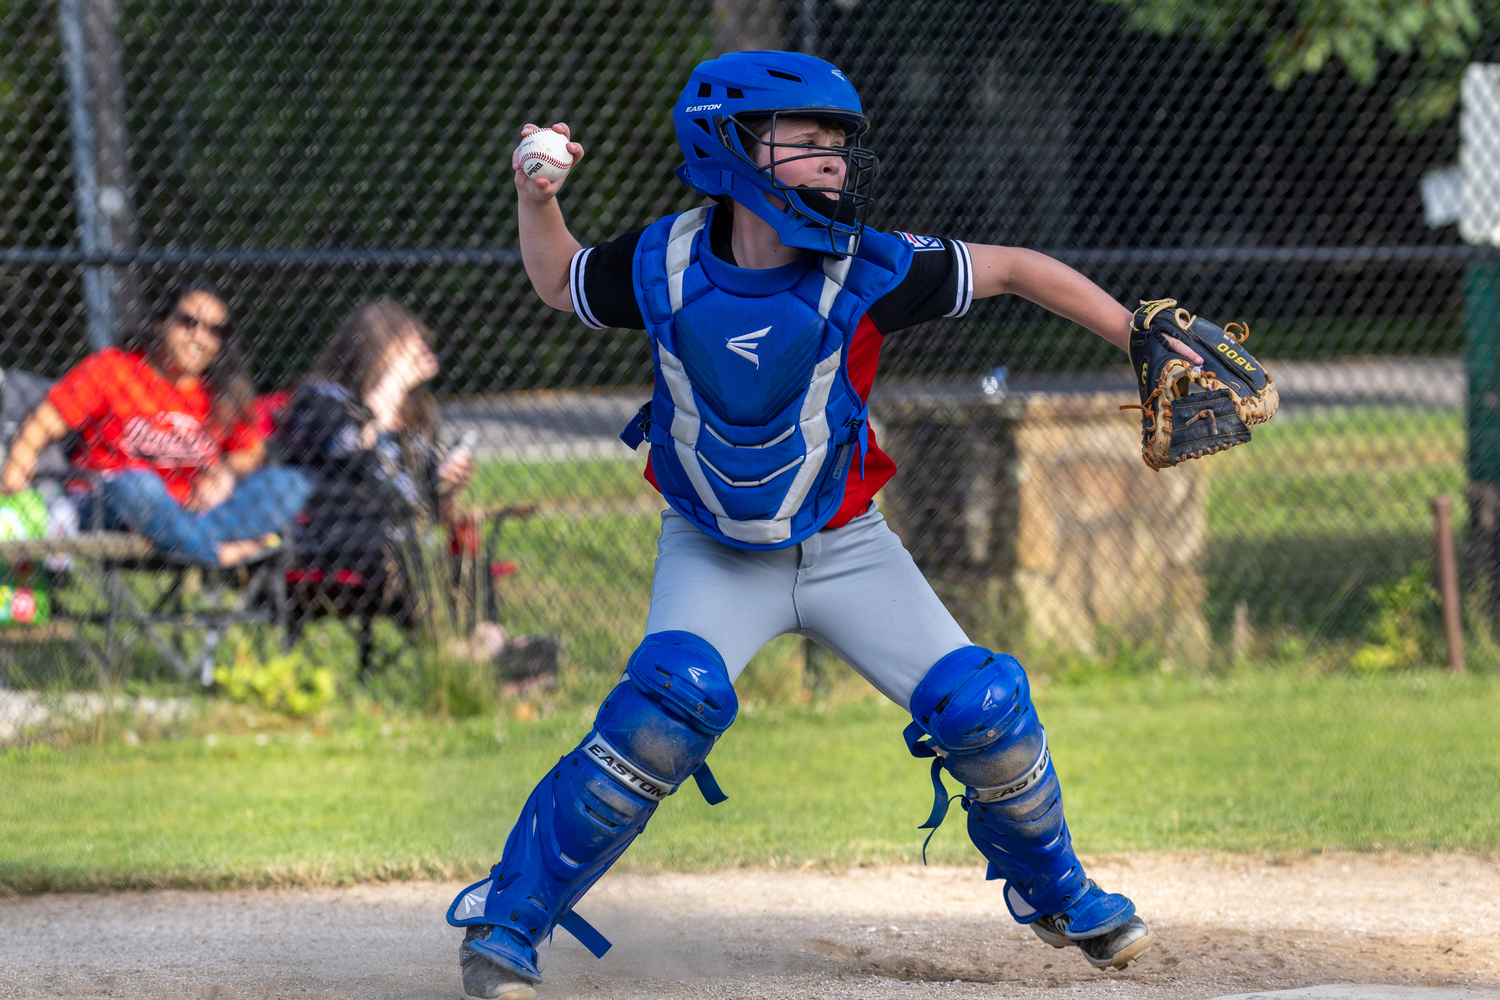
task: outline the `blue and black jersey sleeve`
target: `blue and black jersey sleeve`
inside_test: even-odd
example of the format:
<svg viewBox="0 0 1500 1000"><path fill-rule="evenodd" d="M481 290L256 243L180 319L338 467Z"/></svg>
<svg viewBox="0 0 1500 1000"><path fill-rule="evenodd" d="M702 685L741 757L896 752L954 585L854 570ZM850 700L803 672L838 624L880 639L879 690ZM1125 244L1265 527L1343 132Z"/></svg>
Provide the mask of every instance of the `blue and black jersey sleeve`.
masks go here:
<svg viewBox="0 0 1500 1000"><path fill-rule="evenodd" d="M968 250L963 242L897 233L914 247L912 264L904 280L871 307L868 314L881 332L887 335L931 320L965 315L973 299L973 273ZM646 328L634 293L632 277L633 256L643 230L633 230L596 247L579 250L570 264L570 291L575 313L592 329L620 328L642 330Z"/></svg>
<svg viewBox="0 0 1500 1000"><path fill-rule="evenodd" d="M967 245L963 242L897 232L892 234L910 243L914 250L912 263L907 275L899 285L869 308L869 315L879 330L886 335L935 319L962 317L972 303L974 289L973 270Z"/></svg>
<svg viewBox="0 0 1500 1000"><path fill-rule="evenodd" d="M585 325L593 329L615 328L644 330L645 326L633 287L632 273L635 251L644 229L626 233L596 247L581 249L571 261L569 284L574 311Z"/></svg>

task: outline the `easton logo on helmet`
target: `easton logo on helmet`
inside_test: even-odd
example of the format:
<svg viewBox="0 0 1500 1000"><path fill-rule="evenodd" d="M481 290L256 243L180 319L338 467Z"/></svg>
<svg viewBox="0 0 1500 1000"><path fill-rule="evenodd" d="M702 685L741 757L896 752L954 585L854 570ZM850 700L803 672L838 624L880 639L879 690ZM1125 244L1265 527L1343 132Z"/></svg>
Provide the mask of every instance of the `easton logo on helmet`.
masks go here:
<svg viewBox="0 0 1500 1000"><path fill-rule="evenodd" d="M690 113L715 110L722 108L722 103L715 103L713 104L707 104L697 105L685 108L685 112Z"/></svg>

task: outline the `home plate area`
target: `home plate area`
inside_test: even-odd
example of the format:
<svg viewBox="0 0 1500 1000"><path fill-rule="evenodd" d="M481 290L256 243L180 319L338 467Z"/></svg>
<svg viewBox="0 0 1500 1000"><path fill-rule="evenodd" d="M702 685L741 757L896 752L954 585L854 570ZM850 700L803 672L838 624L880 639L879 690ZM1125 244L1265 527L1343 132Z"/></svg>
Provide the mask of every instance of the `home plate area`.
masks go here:
<svg viewBox="0 0 1500 1000"><path fill-rule="evenodd" d="M615 945L601 961L559 931L538 998L693 997L715 998L976 997L1183 998L1187 1000L1500 1000L1500 865L1477 857L1329 854L1295 859L1217 855L1134 855L1090 859L1091 874L1106 887L1131 894L1154 930L1152 950L1123 972L1095 972L1075 950L1053 950L1010 920L994 884L983 881L980 869L899 866L822 871L733 870L706 874L610 874L578 907ZM245 891L43 895L0 898L0 997L268 997L459 998L456 954L460 935L441 918L458 885L405 883Z"/></svg>

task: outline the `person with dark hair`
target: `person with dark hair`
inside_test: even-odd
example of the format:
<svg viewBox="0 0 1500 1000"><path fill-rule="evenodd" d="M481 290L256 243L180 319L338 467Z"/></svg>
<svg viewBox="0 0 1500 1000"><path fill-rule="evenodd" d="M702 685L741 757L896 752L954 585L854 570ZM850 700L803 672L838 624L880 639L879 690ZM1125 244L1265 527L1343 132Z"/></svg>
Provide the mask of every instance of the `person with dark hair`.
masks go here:
<svg viewBox="0 0 1500 1000"><path fill-rule="evenodd" d="M147 323L120 344L89 355L60 378L15 434L0 480L4 493L15 493L28 486L40 450L76 430L81 440L72 459L77 468L99 474L98 496L104 527L137 532L170 559L205 565L232 565L258 557L277 544L309 492L306 478L294 468L263 468L265 443L249 422L253 391L241 363L236 334L223 296L211 284L197 282L174 285L162 298Z"/></svg>
<svg viewBox="0 0 1500 1000"><path fill-rule="evenodd" d="M387 297L362 304L341 324L279 420L275 443L282 460L305 471L312 485L298 544L298 563L314 583L338 582L349 585L372 604L342 610L368 613L408 605L410 567L403 551L414 519L437 520L474 473L472 459L464 453L442 459L437 445L438 415L434 397L425 384L438 370L428 328L402 305Z"/></svg>

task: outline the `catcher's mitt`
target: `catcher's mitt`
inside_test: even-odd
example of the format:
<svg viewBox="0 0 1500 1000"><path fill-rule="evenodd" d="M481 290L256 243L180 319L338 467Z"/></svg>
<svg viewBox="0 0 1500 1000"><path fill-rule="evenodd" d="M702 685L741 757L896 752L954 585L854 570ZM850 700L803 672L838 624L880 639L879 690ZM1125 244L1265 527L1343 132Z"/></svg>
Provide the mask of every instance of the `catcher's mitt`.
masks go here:
<svg viewBox="0 0 1500 1000"><path fill-rule="evenodd" d="M1268 421L1277 411L1279 396L1273 381L1243 345L1250 331L1241 323L1230 323L1224 329L1191 314L1172 299L1143 301L1132 322L1129 350L1142 404L1126 406L1143 410L1143 460L1153 469L1169 468L1184 460L1205 456L1251 440L1250 426ZM1175 352L1164 339L1171 336L1188 345L1205 359L1200 367Z"/></svg>

